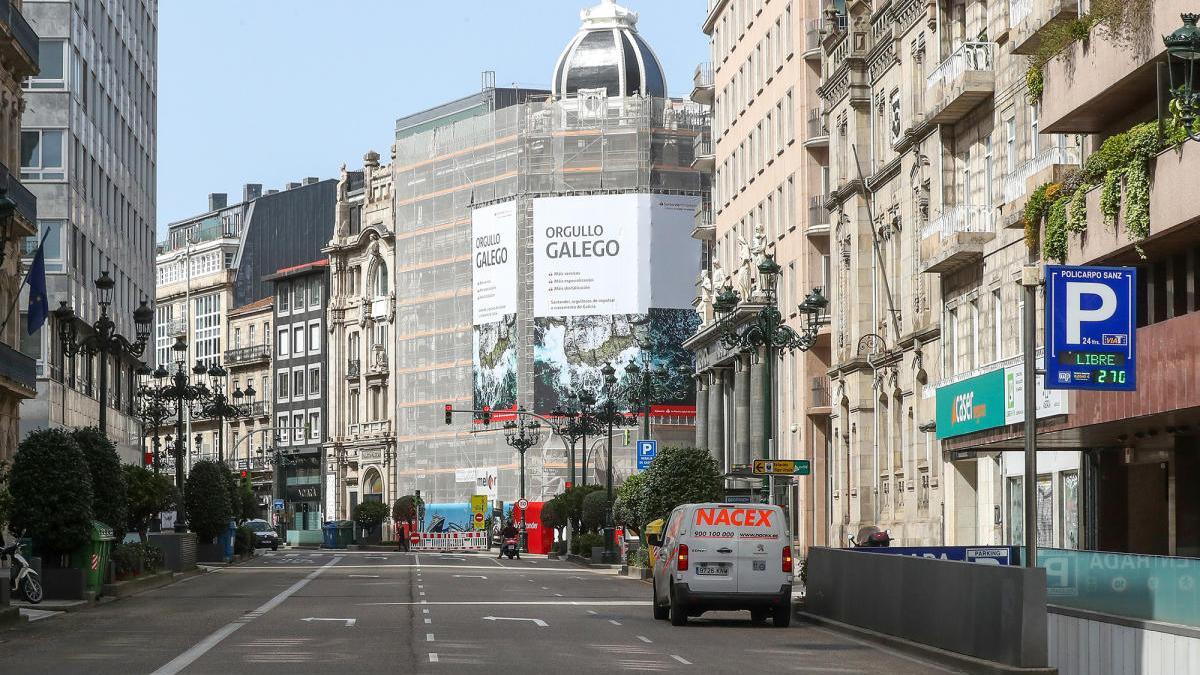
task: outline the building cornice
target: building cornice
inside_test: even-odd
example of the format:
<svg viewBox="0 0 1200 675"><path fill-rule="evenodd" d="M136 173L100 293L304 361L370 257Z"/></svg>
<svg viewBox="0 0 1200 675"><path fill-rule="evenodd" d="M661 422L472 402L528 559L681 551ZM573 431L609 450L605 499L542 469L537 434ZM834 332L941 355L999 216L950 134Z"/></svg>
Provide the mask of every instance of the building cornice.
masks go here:
<svg viewBox="0 0 1200 675"><path fill-rule="evenodd" d="M715 27L716 20L728 4L730 0L717 0L706 17L702 27L702 32L707 35L711 36Z"/></svg>

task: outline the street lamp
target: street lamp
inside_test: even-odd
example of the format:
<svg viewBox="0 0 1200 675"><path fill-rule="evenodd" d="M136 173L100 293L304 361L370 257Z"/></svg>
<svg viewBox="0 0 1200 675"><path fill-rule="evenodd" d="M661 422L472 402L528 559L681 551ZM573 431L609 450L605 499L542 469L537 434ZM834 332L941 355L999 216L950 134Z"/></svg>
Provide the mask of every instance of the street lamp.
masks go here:
<svg viewBox="0 0 1200 675"><path fill-rule="evenodd" d="M99 377L98 398L100 403L98 424L102 433L107 435L108 380L107 359L108 355L140 358L144 352L151 333L154 316L153 311L143 299L133 314L135 326L135 341L131 342L124 336L116 332L116 324L109 316L108 312L112 302L116 281L109 276L109 271L104 271L94 282L99 297L100 317L91 325L92 333L82 338L78 337L75 312L63 300L53 314L58 324L58 335L65 357L72 358L80 354L88 356L99 355Z"/></svg>
<svg viewBox="0 0 1200 675"><path fill-rule="evenodd" d="M173 414L170 408L164 404L163 400L158 394L158 388L148 384L149 378L154 374L146 364L142 363L135 373L143 379L135 395L136 415L141 422L143 447L145 443L147 427L153 430L153 448L151 460L151 464L155 473L159 473L161 467L160 454L160 440L159 431L167 422Z"/></svg>
<svg viewBox="0 0 1200 675"><path fill-rule="evenodd" d="M616 369L607 362L601 369L605 399L600 411L600 420L607 425L606 491L607 509L605 535L605 560L610 563L613 558L613 518L612 514L613 498L613 439L614 427L629 423L636 424L636 419L631 420L617 409L617 398L621 393L617 387Z"/></svg>
<svg viewBox="0 0 1200 675"><path fill-rule="evenodd" d="M770 459L774 422L774 411L772 397L774 387L773 370L775 355L797 350L808 351L815 345L828 303L819 288L814 288L797 308L807 317L807 324L800 334L786 324L776 304L776 287L781 269L771 254L765 254L757 266L763 296L762 307L749 323L739 326L734 319L734 313L742 300L731 286L726 286L718 295L714 303L720 327L720 342L727 350L756 353L761 349L763 353L762 363L765 369L763 393L765 407L763 445L760 451L762 459Z"/></svg>
<svg viewBox="0 0 1200 675"><path fill-rule="evenodd" d="M525 410L522 408L517 411L517 421L508 421L504 425L505 442L519 452L519 496L521 500L526 500L525 483L525 455L528 449L540 442L542 433L540 424L537 420L526 422ZM526 520L526 508L521 508L521 531L522 547L527 551Z"/></svg>
<svg viewBox="0 0 1200 675"><path fill-rule="evenodd" d="M1196 86L1196 68L1200 58L1200 29L1197 25L1200 15L1192 13L1185 13L1180 15L1184 25L1163 38L1168 56L1168 70L1171 102L1170 106L1172 115L1178 115L1184 125L1188 136L1194 140L1200 140L1200 134L1193 133L1193 127L1200 112L1200 94Z"/></svg>
<svg viewBox="0 0 1200 675"><path fill-rule="evenodd" d="M596 397L585 390L578 393L572 392L566 396L568 407L557 406L551 413L552 425L555 432L569 444L569 473L571 486L576 485L576 443L582 439L582 480L580 484L586 484L587 468L586 464L587 452L587 438L589 434L594 435L599 434L600 426L594 408Z"/></svg>
<svg viewBox="0 0 1200 675"><path fill-rule="evenodd" d="M223 436L225 421L251 417L256 392L250 383L244 391L239 387L232 392L232 402L224 392L228 372L215 361L207 370L211 386L211 399L199 408L198 416L205 418L218 420L218 461L224 463L223 447L224 448ZM242 404L244 398L246 403Z"/></svg>
<svg viewBox="0 0 1200 675"><path fill-rule="evenodd" d="M650 418L652 405L656 402L666 401L675 390L673 386L673 376L691 379L692 368L688 366L679 366L674 373L661 363L656 366L651 365L652 356L643 350L641 366L633 360L625 366L627 396L629 403L642 413L642 438L647 440L651 438Z"/></svg>

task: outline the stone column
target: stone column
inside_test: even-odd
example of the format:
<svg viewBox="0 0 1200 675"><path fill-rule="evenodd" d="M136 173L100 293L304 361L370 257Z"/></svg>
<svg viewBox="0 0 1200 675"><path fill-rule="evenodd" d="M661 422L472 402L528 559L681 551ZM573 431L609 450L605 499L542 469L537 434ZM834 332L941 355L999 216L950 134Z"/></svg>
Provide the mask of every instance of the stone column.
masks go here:
<svg viewBox="0 0 1200 675"><path fill-rule="evenodd" d="M734 399L735 403L735 431L734 447L731 453L731 463L745 465L750 464L751 452L751 429L750 425L751 413L751 388L750 361L748 356L738 356L735 375Z"/></svg>
<svg viewBox="0 0 1200 675"><path fill-rule="evenodd" d="M763 458L764 428L764 415L769 414L767 403L763 398L765 369L762 362L762 354L759 352L751 369L749 378L750 390L750 441L749 458L754 459Z"/></svg>
<svg viewBox="0 0 1200 675"><path fill-rule="evenodd" d="M724 471L725 465L724 409L723 377L720 371L711 371L708 392L708 443L707 448Z"/></svg>
<svg viewBox="0 0 1200 675"><path fill-rule="evenodd" d="M696 395L695 440L696 447L707 449L708 445L708 387L706 383L707 375L701 374L695 378Z"/></svg>

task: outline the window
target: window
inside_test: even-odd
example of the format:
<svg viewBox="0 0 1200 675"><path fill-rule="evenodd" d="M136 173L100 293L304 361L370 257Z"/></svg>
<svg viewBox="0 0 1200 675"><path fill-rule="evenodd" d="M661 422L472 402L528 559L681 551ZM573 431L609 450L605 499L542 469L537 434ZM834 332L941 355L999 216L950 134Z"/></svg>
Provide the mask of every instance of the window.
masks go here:
<svg viewBox="0 0 1200 675"><path fill-rule="evenodd" d="M284 358L289 357L291 340L289 338L289 329L285 327L278 329L277 340L277 355Z"/></svg>
<svg viewBox="0 0 1200 675"><path fill-rule="evenodd" d="M319 410L310 410L308 413L308 436L309 440L319 442L321 439L321 428L320 419L321 415Z"/></svg>
<svg viewBox="0 0 1200 675"><path fill-rule="evenodd" d="M277 294L277 301L276 301L279 314L287 314L290 310L290 293L288 287L285 285L280 285Z"/></svg>
<svg viewBox="0 0 1200 675"><path fill-rule="evenodd" d="M993 207L994 199L994 191L993 187L994 179L992 138L990 134L984 138L984 144L985 156L984 160L985 174L985 205L989 208Z"/></svg>
<svg viewBox="0 0 1200 675"><path fill-rule="evenodd" d="M374 337L373 346L383 346L387 344L387 325L384 323L377 323L374 328Z"/></svg>
<svg viewBox="0 0 1200 675"><path fill-rule="evenodd" d="M312 280L309 289L308 300L310 309L320 308L322 294L321 283L321 279L317 278Z"/></svg>
<svg viewBox="0 0 1200 675"><path fill-rule="evenodd" d="M247 326L248 334L248 346L256 346L256 327L253 323Z"/></svg>
<svg viewBox="0 0 1200 675"><path fill-rule="evenodd" d="M318 354L321 350L321 326L319 321L311 321L308 325L308 347L310 354Z"/></svg>
<svg viewBox="0 0 1200 675"><path fill-rule="evenodd" d="M1039 129L1040 103L1035 103L1031 106L1030 121L1030 130L1031 134L1030 139L1030 158L1036 158L1039 153L1040 146Z"/></svg>
<svg viewBox="0 0 1200 675"><path fill-rule="evenodd" d="M287 445L290 441L290 431L288 427L288 414L279 414L277 417L277 427L276 434L281 445Z"/></svg>
<svg viewBox="0 0 1200 675"><path fill-rule="evenodd" d="M293 353L299 356L303 354L305 350L304 344L305 342L305 329L303 325L299 325L292 328L292 347Z"/></svg>
<svg viewBox="0 0 1200 675"><path fill-rule="evenodd" d="M377 260L372 272L371 286L374 297L383 297L388 295L389 291L389 285L386 264L381 260Z"/></svg>
<svg viewBox="0 0 1200 675"><path fill-rule="evenodd" d="M304 311L305 306L306 286L303 281L297 281L292 286L293 290L292 305L295 311L300 312Z"/></svg>
<svg viewBox="0 0 1200 675"><path fill-rule="evenodd" d="M992 292L993 328L993 338L992 355L994 362L1003 358L1003 338L1004 324L1003 307L1001 303L1001 291L997 289Z"/></svg>
<svg viewBox="0 0 1200 675"><path fill-rule="evenodd" d="M347 412L348 424L357 424L359 419L360 409L360 391L357 389L352 389L349 393L349 404Z"/></svg>
<svg viewBox="0 0 1200 675"><path fill-rule="evenodd" d="M1015 118L1011 117L1005 120L1005 130L1006 138L1005 142L1006 166L1006 173L1011 174L1016 171L1017 161L1016 128Z"/></svg>
<svg viewBox="0 0 1200 675"><path fill-rule="evenodd" d="M290 385L289 373L286 371L282 371L277 374L277 386L276 388L279 401L284 402L289 398Z"/></svg>
<svg viewBox="0 0 1200 675"><path fill-rule="evenodd" d="M305 427L304 413L294 413L292 416L292 437L295 443L303 443L307 435Z"/></svg>
<svg viewBox="0 0 1200 675"><path fill-rule="evenodd" d="M232 342L231 348L236 349L240 348L241 344L241 327L235 327Z"/></svg>
<svg viewBox="0 0 1200 675"><path fill-rule="evenodd" d="M194 350L193 355L196 360L204 361L220 358L221 354L221 335L222 299L220 293L214 293L193 299L194 335Z"/></svg>
<svg viewBox="0 0 1200 675"><path fill-rule="evenodd" d="M361 358L360 340L359 333L356 331L348 334L347 342L348 346L347 350L349 359L357 359Z"/></svg>
<svg viewBox="0 0 1200 675"><path fill-rule="evenodd" d="M956 329L957 315L957 310L950 310L947 314L943 345L943 350L945 361L945 376L953 376L957 371Z"/></svg>
<svg viewBox="0 0 1200 675"><path fill-rule="evenodd" d="M308 368L308 394L310 398L319 398L322 392L321 366L315 365Z"/></svg>
<svg viewBox="0 0 1200 675"><path fill-rule="evenodd" d="M970 369L976 369L979 365L979 321L978 302L973 300L970 304L970 348L969 352L970 358Z"/></svg>
<svg viewBox="0 0 1200 675"><path fill-rule="evenodd" d="M63 180L65 176L64 153L64 130L44 129L46 130L21 130L21 180Z"/></svg>
<svg viewBox="0 0 1200 675"><path fill-rule="evenodd" d="M22 258L32 259L40 242L45 241L43 252L47 272L60 271L64 269L64 260L62 242L62 232L66 221L58 220L38 220L38 235L34 237L26 237L22 243Z"/></svg>
<svg viewBox="0 0 1200 675"><path fill-rule="evenodd" d="M39 71L37 75L29 78L25 83L25 89L66 89L66 41L62 39L40 39L39 44L38 63Z"/></svg>
<svg viewBox="0 0 1200 675"><path fill-rule="evenodd" d="M305 368L300 368L292 371L292 387L293 397L300 398L305 395Z"/></svg>

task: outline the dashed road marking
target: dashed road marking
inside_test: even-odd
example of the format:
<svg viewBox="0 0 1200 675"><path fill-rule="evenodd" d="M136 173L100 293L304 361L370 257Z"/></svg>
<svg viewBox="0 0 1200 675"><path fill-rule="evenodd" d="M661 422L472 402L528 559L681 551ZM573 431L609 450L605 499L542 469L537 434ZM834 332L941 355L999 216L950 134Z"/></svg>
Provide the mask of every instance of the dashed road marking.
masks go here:
<svg viewBox="0 0 1200 675"><path fill-rule="evenodd" d="M691 662L678 655L670 655L673 659L684 665L692 665Z"/></svg>
<svg viewBox="0 0 1200 675"><path fill-rule="evenodd" d="M434 634L429 632L426 636L427 642L434 642Z"/></svg>
<svg viewBox="0 0 1200 675"><path fill-rule="evenodd" d="M610 619L609 622L610 623L615 626L620 626L623 625L619 622L615 620Z"/></svg>
<svg viewBox="0 0 1200 675"><path fill-rule="evenodd" d="M436 653L432 653L432 651L429 655L429 661L432 663L437 663L439 659L438 658L438 654Z"/></svg>
<svg viewBox="0 0 1200 675"><path fill-rule="evenodd" d="M430 618L425 618L424 621L425 624L431 624L432 622Z"/></svg>
<svg viewBox="0 0 1200 675"><path fill-rule="evenodd" d="M653 643L651 642L653 641L646 637L641 635L637 635L636 637L643 642L648 644Z"/></svg>

